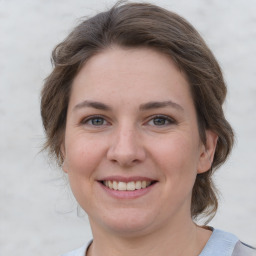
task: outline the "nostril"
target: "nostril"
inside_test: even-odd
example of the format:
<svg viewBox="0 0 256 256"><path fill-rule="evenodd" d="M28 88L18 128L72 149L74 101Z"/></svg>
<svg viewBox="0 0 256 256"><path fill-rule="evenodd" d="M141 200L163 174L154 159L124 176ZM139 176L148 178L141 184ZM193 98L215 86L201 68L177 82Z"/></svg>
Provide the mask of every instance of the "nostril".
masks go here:
<svg viewBox="0 0 256 256"><path fill-rule="evenodd" d="M117 152L115 153L109 153L107 157L112 163L119 164L121 166L134 166L136 164L140 163L143 159L139 157L136 152L128 152L120 153L122 152Z"/></svg>
<svg viewBox="0 0 256 256"><path fill-rule="evenodd" d="M142 146L141 141L137 136L137 135L132 128L130 132L130 130L126 127L131 125L126 125L122 130L121 127L119 133L112 139L109 149L108 147L107 158L113 163L117 163L121 166L132 166L141 162L145 159L145 155L143 144Z"/></svg>

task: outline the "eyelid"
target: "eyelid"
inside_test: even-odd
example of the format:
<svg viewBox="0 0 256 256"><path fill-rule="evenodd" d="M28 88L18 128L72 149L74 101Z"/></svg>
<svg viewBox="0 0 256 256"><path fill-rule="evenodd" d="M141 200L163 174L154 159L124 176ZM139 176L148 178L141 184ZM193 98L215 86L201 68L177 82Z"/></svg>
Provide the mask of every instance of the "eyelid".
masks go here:
<svg viewBox="0 0 256 256"><path fill-rule="evenodd" d="M94 115L90 115L85 117L81 119L80 123L83 125L89 124L88 123L89 121L93 119L101 118L109 124L110 123L104 115L100 115L96 114ZM102 125L98 125L100 126L104 126L104 124ZM90 125L93 126L95 125ZM95 126L96 128L96 125Z"/></svg>
<svg viewBox="0 0 256 256"><path fill-rule="evenodd" d="M149 122L156 118L160 118L165 119L170 123L163 125L162 125L162 127L164 127L168 125L176 124L177 122L175 119L167 115L159 114L155 114L157 115L150 116L147 121L146 124L149 124ZM161 127L161 126L161 125L158 126Z"/></svg>
<svg viewBox="0 0 256 256"><path fill-rule="evenodd" d="M97 114L93 114L95 115L90 115L83 118L81 120L79 123L83 125L87 125L87 124L91 126L95 126L96 128L96 125L88 124L89 121L93 119L101 118L108 124L98 125L102 127L103 126L110 125L111 123L108 119L108 118L103 115ZM177 122L175 119L167 115L161 114L156 114L147 118L146 123L145 121L143 125L149 125L149 122L156 118L160 118L164 119L168 121L168 124L163 125L159 125L159 127L163 126L162 127L174 124L178 123ZM158 125L153 125L156 126Z"/></svg>

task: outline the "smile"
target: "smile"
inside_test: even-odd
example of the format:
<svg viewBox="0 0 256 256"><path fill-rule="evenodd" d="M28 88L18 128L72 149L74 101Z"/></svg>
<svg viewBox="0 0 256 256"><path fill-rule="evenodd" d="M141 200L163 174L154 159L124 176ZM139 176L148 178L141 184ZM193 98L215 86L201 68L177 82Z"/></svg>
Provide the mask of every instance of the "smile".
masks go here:
<svg viewBox="0 0 256 256"><path fill-rule="evenodd" d="M144 189L153 184L155 182L153 181L144 181L146 180L138 181L129 181L131 182L115 181L106 180L102 182L102 184L109 188L113 190L126 191L131 191Z"/></svg>

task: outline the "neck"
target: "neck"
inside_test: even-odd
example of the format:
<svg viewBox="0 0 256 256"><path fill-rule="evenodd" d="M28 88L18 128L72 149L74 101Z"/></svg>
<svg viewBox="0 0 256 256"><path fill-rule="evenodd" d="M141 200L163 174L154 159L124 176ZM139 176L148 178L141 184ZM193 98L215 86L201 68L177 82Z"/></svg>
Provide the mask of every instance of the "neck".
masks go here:
<svg viewBox="0 0 256 256"><path fill-rule="evenodd" d="M139 255L156 256L163 255L184 256L182 255L190 256L199 255L211 235L211 231L202 228L195 225L193 221L190 218L185 224L183 221L182 225L167 225L151 233L136 235L124 236L113 233L99 231L92 226L94 240L88 251L87 256L128 256L135 256ZM175 223L181 223L180 221Z"/></svg>

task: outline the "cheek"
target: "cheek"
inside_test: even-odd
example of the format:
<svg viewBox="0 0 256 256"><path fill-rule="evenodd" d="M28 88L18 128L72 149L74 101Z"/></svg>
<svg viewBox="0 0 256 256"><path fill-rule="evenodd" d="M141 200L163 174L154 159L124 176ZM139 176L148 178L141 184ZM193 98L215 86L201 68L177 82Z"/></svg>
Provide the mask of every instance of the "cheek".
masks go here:
<svg viewBox="0 0 256 256"><path fill-rule="evenodd" d="M169 140L169 144L167 139L164 144L159 143L157 147L156 146L154 150L155 160L158 166L162 171L163 176L167 185L166 188L171 189L173 194L191 193L195 180L197 172L198 154L198 149L195 144L191 139L183 137L176 137Z"/></svg>
<svg viewBox="0 0 256 256"><path fill-rule="evenodd" d="M87 197L87 195L92 195L92 191L95 180L95 172L102 157L102 146L94 140L94 141L85 138L81 136L75 138L73 137L67 140L66 141L66 157L65 159L67 172L71 189L72 189L74 195L78 202L83 208L87 210L90 203L90 198Z"/></svg>
<svg viewBox="0 0 256 256"><path fill-rule="evenodd" d="M180 171L178 172L187 171L192 171L197 169L197 165L199 154L198 148L194 142L190 139L185 137L186 136L179 136L181 137L177 137L164 141L164 143L158 143L158 145L154 150L159 162L163 164L167 167L170 166L173 171L178 170Z"/></svg>
<svg viewBox="0 0 256 256"><path fill-rule="evenodd" d="M69 175L89 176L93 174L93 173L100 161L103 157L104 145L96 140L93 140L89 138L85 138L82 136L76 136L78 137L73 137L66 141L66 156L65 160L67 167L67 171Z"/></svg>

